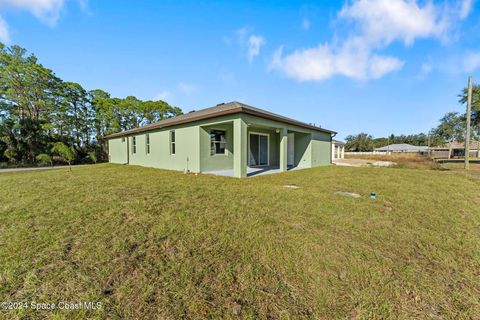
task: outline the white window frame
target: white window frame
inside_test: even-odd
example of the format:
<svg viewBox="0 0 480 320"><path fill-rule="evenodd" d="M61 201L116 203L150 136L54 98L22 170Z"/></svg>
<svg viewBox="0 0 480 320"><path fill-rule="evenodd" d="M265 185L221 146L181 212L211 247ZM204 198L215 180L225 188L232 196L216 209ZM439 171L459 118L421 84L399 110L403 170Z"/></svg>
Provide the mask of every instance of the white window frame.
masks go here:
<svg viewBox="0 0 480 320"><path fill-rule="evenodd" d="M150 136L147 132L147 134L145 134L145 152L148 156L150 153Z"/></svg>
<svg viewBox="0 0 480 320"><path fill-rule="evenodd" d="M175 130L170 130L169 133L169 137L170 151L170 155L175 155L176 153L176 134ZM173 132L174 139L172 139L172 134Z"/></svg>
<svg viewBox="0 0 480 320"><path fill-rule="evenodd" d="M253 167L261 167L270 166L270 135L271 134L252 131L248 133L248 143L247 147L248 151L248 159L247 157L248 166L250 166L250 138L252 134L257 135L267 136L267 164L265 165L256 165Z"/></svg>
<svg viewBox="0 0 480 320"><path fill-rule="evenodd" d="M137 152L136 147L137 147L136 144L136 138L134 135L132 138L132 143L131 150L132 154L136 154L136 150Z"/></svg>
<svg viewBox="0 0 480 320"><path fill-rule="evenodd" d="M209 130L210 144L210 156L223 156L228 155L227 142L227 130L225 129L220 129L212 128ZM212 143L211 136L211 132L214 131L221 131L225 133L225 148L224 153L216 153L212 154L211 143ZM220 141L216 141L213 143L220 143Z"/></svg>

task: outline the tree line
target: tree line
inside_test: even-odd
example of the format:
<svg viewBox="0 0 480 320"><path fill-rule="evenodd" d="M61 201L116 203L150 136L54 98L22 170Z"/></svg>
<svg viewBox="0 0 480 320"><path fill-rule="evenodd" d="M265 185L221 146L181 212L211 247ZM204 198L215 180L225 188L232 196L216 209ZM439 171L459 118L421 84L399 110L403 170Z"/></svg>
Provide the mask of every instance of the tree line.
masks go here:
<svg viewBox="0 0 480 320"><path fill-rule="evenodd" d="M447 145L451 149L452 142L464 142L466 133L466 113L452 112L448 112L440 119L437 127L433 128L427 133L423 133L408 135L391 135L388 137L382 137L376 138L366 133L361 133L347 136L346 139L345 149L349 151L362 152L372 151L376 148L382 147L391 144L399 144L404 143L419 146L430 146L434 147ZM471 134L471 140L480 141L480 85L473 85L471 124L472 129ZM465 87L459 95L459 103L465 105L467 101L467 90Z"/></svg>
<svg viewBox="0 0 480 320"><path fill-rule="evenodd" d="M106 135L149 124L167 118L182 114L182 110L161 100L153 101L143 101L133 96L122 98L111 97L108 92L98 89L88 91L77 83L65 81L56 76L54 72L40 64L35 54L28 54L26 49L19 46L8 47L0 43L0 163L14 165L52 164L57 161L72 163L79 163L103 161L107 159L106 145L102 138Z"/></svg>

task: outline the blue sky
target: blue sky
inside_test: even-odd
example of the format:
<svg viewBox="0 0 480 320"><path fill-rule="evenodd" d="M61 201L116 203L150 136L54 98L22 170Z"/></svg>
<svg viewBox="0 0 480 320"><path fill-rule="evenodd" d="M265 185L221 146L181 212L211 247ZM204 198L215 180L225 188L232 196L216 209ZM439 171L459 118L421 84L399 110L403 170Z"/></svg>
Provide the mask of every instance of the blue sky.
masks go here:
<svg viewBox="0 0 480 320"><path fill-rule="evenodd" d="M187 111L211 106L221 102L236 100L340 132L338 138L365 131L375 136L427 132L447 111L463 111L464 107L458 104L457 96L471 74L480 83L480 1L467 0L419 1L410 0L282 1L123 1L95 0L0 0L0 40L9 44L19 44L38 56L41 63L50 68L64 80L78 82L87 89L101 88L118 97L133 95L143 99L162 99Z"/></svg>

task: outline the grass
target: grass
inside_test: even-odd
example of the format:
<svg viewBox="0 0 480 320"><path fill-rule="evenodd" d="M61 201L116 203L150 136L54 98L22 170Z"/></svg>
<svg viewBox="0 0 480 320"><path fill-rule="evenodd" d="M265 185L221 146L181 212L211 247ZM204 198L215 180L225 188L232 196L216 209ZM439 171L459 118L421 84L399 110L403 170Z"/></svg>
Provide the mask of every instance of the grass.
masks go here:
<svg viewBox="0 0 480 320"><path fill-rule="evenodd" d="M474 319L480 314L480 216L479 179L447 171L375 168L324 167L245 179L238 179L205 175L190 175L155 169L107 164L74 168L72 172L60 170L0 174L0 301L39 302L45 303L95 301L102 302L102 308L95 310L35 310L29 309L0 311L0 318L19 319L151 319L256 318L265 319L349 319L421 318ZM357 192L363 196L357 199L335 195L336 191ZM379 194L376 201L367 196L373 191ZM298 185L298 189L284 188L288 184Z"/></svg>

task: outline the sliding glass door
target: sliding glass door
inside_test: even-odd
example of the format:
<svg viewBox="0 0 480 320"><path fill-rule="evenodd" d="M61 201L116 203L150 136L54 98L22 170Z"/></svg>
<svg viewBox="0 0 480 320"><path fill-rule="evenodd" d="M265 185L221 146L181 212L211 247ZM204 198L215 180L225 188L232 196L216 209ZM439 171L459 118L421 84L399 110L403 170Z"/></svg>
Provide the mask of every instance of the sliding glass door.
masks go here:
<svg viewBox="0 0 480 320"><path fill-rule="evenodd" d="M267 134L250 133L249 140L249 166L265 166L269 164L269 138Z"/></svg>

